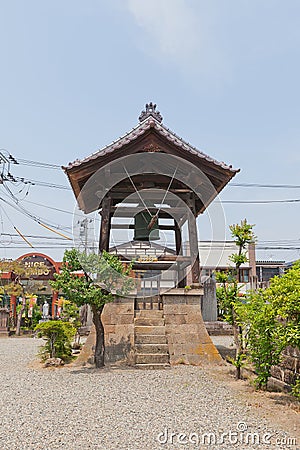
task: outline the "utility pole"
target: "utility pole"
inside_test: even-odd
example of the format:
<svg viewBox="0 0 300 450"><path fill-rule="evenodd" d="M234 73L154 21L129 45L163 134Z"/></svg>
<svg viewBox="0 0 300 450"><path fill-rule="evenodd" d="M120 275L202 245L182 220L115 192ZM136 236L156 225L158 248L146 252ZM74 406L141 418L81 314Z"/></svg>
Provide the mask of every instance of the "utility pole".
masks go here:
<svg viewBox="0 0 300 450"><path fill-rule="evenodd" d="M0 165L1 169L0 178L0 184L2 184L6 181L10 181L15 182L17 181L10 172L10 165L11 163L16 164L18 164L17 160L11 155L6 156L3 151L7 152L6 150L2 149L1 148L0 155Z"/></svg>
<svg viewBox="0 0 300 450"><path fill-rule="evenodd" d="M89 246L89 238L88 234L89 230L89 223L93 222L92 221L92 219L85 218L77 223L80 224L80 228L79 233L80 244L83 248L84 253L87 253L90 247L91 250L91 246Z"/></svg>

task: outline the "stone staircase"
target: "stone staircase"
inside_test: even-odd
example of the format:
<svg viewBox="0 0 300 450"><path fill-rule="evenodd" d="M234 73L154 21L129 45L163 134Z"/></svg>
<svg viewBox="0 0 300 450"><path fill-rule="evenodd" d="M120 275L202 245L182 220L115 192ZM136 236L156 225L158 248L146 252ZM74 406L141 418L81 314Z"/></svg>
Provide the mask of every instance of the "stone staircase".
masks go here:
<svg viewBox="0 0 300 450"><path fill-rule="evenodd" d="M169 367L169 357L168 346L165 331L165 323L162 310L149 310L145 309L137 312L134 321L135 358L135 364L137 368L146 369L161 369Z"/></svg>

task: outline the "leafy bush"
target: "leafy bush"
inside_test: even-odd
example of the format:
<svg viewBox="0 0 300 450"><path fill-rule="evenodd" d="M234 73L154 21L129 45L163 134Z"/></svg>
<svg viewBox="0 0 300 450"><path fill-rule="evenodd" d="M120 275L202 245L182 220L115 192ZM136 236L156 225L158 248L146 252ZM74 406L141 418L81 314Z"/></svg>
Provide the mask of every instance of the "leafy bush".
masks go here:
<svg viewBox="0 0 300 450"><path fill-rule="evenodd" d="M299 348L300 342L300 263L298 262L281 277L275 277L271 280L269 289L259 291L250 295L247 304L238 308L238 314L244 328L247 327L248 331L248 350L250 358L255 367L257 375L256 383L258 388L266 387L270 374L272 366L278 364L283 349L290 345ZM296 390L300 388L295 387Z"/></svg>
<svg viewBox="0 0 300 450"><path fill-rule="evenodd" d="M77 330L68 322L58 321L46 321L48 322L43 322L37 325L35 329L38 333L38 336L48 339L45 344L40 351L40 356L43 361L49 358L60 358L65 361L69 361L72 356L71 343L74 336Z"/></svg>
<svg viewBox="0 0 300 450"><path fill-rule="evenodd" d="M295 383L292 387L292 394L297 398L300 400L300 378L298 378Z"/></svg>
<svg viewBox="0 0 300 450"><path fill-rule="evenodd" d="M238 309L238 315L243 323L243 327L247 329L247 355L254 366L257 377L254 383L259 388L265 388L269 379L272 366L279 362L281 352L285 346L284 342L280 338L280 325L277 319L276 312L270 303L265 302L265 295L263 291L248 295L248 301L245 305L241 305Z"/></svg>

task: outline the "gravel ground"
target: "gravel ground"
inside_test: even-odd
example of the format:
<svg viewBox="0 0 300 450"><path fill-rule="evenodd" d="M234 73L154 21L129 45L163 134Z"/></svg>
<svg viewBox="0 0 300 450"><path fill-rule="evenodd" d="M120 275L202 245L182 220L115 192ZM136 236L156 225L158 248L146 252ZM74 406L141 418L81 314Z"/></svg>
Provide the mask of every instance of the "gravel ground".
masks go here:
<svg viewBox="0 0 300 450"><path fill-rule="evenodd" d="M21 338L0 339L0 384L1 388L0 407L0 446L1 450L74 449L126 449L130 450L189 449L271 449L278 448L297 450L300 445L286 445L287 438L296 438L296 431L293 437L283 430L279 430L239 397L239 393L223 381L211 376L209 371L199 367L183 366L161 371L144 371L132 369L106 369L97 371L93 369L42 369L33 362L41 341L37 339ZM261 444L244 443L248 433L249 442L255 433ZM277 446L276 439L284 443ZM208 444L207 439L211 439L212 445ZM222 433L232 433L226 435L222 438ZM192 442L184 443L188 438ZM177 436L171 437L172 431ZM209 438L205 433L212 433Z"/></svg>

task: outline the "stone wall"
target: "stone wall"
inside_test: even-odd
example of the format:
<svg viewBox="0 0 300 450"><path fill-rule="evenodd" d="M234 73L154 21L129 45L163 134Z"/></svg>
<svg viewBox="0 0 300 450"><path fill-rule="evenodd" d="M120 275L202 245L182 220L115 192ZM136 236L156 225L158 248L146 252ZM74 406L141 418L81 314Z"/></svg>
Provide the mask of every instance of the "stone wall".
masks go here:
<svg viewBox="0 0 300 450"><path fill-rule="evenodd" d="M271 376L280 382L280 383L284 383L288 385L293 385L298 377L300 377L300 352L299 348L294 348L289 346L285 349L283 353L283 357L281 362L278 366L274 366L271 371Z"/></svg>
<svg viewBox="0 0 300 450"><path fill-rule="evenodd" d="M171 364L178 364L182 363L187 364L197 365L215 362L221 363L222 359L216 348L212 342L204 324L201 313L201 298L203 294L203 289L192 289L189 291L182 289L173 289L162 295L163 305L163 318L165 325L165 333L166 335ZM114 364L135 365L135 354L134 329L135 323L134 298L120 298L111 303L105 305L102 315L105 335L105 364ZM95 340L95 334L89 337L89 346L92 350L92 344Z"/></svg>
<svg viewBox="0 0 300 450"><path fill-rule="evenodd" d="M116 300L112 303L109 303L105 305L102 315L105 333L105 344L106 348L105 355L105 359L106 363L122 362L125 364L133 364L134 342L134 298L121 298Z"/></svg>
<svg viewBox="0 0 300 450"><path fill-rule="evenodd" d="M186 364L199 365L205 363L221 363L222 359L208 334L202 318L200 306L203 293L203 289L193 289L189 291L182 289L173 289L163 295L163 307L166 331L166 335L170 354L170 364L177 364L181 363Z"/></svg>

